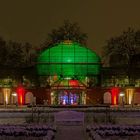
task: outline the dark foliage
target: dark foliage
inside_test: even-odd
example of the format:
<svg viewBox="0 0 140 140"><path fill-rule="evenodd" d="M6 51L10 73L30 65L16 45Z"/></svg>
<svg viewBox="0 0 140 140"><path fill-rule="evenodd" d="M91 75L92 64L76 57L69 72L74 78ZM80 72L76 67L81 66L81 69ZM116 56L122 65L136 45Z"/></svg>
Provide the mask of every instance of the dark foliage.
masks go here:
<svg viewBox="0 0 140 140"><path fill-rule="evenodd" d="M59 27L55 29L53 29L51 33L49 33L47 38L45 42L42 44L41 49L45 49L50 46L56 43L58 43L65 40L69 40L77 42L85 45L87 41L87 34L81 32L80 25L79 27L78 23L71 23L70 21L66 20L65 20L62 26Z"/></svg>

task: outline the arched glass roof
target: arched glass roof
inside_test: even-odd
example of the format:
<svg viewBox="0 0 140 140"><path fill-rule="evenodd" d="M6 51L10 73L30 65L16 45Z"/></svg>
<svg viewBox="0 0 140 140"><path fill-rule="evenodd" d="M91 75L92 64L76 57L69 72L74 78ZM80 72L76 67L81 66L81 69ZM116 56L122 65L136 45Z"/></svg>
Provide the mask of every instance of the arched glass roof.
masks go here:
<svg viewBox="0 0 140 140"><path fill-rule="evenodd" d="M80 75L83 76L94 75L98 75L100 72L100 57L94 52L90 49L80 44L73 42L68 41L66 42L62 42L58 44L53 45L52 47L48 48L42 52L40 54L37 60L37 66L38 74L41 75L51 76L56 75L61 75L65 77L72 76Z"/></svg>

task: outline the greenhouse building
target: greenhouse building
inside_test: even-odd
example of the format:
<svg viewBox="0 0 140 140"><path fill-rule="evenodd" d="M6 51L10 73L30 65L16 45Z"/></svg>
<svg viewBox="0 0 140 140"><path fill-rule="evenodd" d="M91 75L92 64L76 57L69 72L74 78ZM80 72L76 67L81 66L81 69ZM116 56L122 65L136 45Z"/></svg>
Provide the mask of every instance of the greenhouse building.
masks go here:
<svg viewBox="0 0 140 140"><path fill-rule="evenodd" d="M101 104L110 105L140 105L140 67L139 63L135 69L131 68L132 71L130 79L125 70L126 69L124 66L118 67L114 63L115 67L106 67L102 63L100 58L94 51L87 47L76 42L68 40L50 46L46 48L39 53L35 64L31 67L24 68L18 69L13 69L5 68L1 67L0 71L1 75L0 82L0 105L9 105L13 104L24 105L30 105L34 104L41 105L43 104L53 106L55 105L60 106L72 106L74 105L79 106L103 105ZM5 71L7 71L8 75L4 75Z"/></svg>
<svg viewBox="0 0 140 140"><path fill-rule="evenodd" d="M40 82L40 86L46 88L48 93L47 95L49 96L47 101L52 105L83 105L87 103L87 93L90 88L100 85L100 75L101 61L99 56L93 51L85 46L82 45L78 43L74 42L68 40L54 45L41 52L37 60L37 71L39 76Z"/></svg>

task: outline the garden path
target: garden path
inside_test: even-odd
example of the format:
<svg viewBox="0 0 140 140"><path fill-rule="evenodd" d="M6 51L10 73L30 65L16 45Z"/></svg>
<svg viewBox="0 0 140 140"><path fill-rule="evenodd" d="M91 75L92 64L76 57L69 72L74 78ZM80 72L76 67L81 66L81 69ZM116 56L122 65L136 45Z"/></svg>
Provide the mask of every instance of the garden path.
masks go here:
<svg viewBox="0 0 140 140"><path fill-rule="evenodd" d="M55 136L55 140L87 140L86 133L86 131L84 127L82 126L57 126L56 130L57 128L57 131Z"/></svg>

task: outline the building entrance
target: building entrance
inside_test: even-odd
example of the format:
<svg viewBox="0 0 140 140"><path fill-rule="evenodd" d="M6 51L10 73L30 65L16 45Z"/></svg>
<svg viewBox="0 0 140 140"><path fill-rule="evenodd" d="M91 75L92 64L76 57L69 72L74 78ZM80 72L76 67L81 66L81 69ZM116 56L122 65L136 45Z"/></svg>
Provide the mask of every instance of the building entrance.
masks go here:
<svg viewBox="0 0 140 140"><path fill-rule="evenodd" d="M80 104L80 93L75 93L64 91L60 93L59 92L58 99L58 104L63 105L76 105Z"/></svg>

